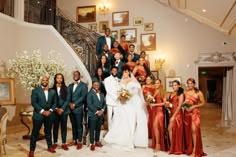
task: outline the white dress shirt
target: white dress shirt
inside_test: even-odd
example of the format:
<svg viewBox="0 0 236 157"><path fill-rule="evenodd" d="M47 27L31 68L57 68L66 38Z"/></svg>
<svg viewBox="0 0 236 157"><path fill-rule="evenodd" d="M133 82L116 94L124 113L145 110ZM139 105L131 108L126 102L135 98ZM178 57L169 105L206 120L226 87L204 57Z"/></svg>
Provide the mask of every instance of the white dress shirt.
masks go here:
<svg viewBox="0 0 236 157"><path fill-rule="evenodd" d="M116 60L115 62L118 62L114 65L117 67L118 67L120 60Z"/></svg>
<svg viewBox="0 0 236 157"><path fill-rule="evenodd" d="M46 101L48 101L48 90L44 90L44 94L45 94Z"/></svg>
<svg viewBox="0 0 236 157"><path fill-rule="evenodd" d="M110 36L106 37L105 35L106 42L110 51L111 48L111 37Z"/></svg>
<svg viewBox="0 0 236 157"><path fill-rule="evenodd" d="M97 93L95 89L94 90L100 102L100 93Z"/></svg>
<svg viewBox="0 0 236 157"><path fill-rule="evenodd" d="M60 95L60 91L61 87L57 87L57 92L59 97Z"/></svg>
<svg viewBox="0 0 236 157"><path fill-rule="evenodd" d="M74 92L80 82L80 80L77 81L79 83L73 85L73 92ZM76 82L76 81L75 81L75 82Z"/></svg>

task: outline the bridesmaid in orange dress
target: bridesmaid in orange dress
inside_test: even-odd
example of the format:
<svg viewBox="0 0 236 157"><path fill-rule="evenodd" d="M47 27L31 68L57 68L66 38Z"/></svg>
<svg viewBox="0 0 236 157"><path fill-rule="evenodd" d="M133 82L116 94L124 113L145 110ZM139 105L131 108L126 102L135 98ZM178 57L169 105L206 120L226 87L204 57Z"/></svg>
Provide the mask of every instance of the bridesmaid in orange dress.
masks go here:
<svg viewBox="0 0 236 157"><path fill-rule="evenodd" d="M144 86L146 78L148 74L148 67L146 67L144 58L139 58L138 65L136 65L133 71L133 74L142 86L143 84Z"/></svg>
<svg viewBox="0 0 236 157"><path fill-rule="evenodd" d="M153 96L154 96L155 88L156 87L152 84L153 82L153 80L151 76L147 76L146 81L146 85L143 85L142 88L143 94L145 99L147 98L145 97L149 94ZM152 138L152 126L153 122L152 117L152 109L150 105L147 105L147 110L149 115L148 118L148 132L149 138Z"/></svg>
<svg viewBox="0 0 236 157"><path fill-rule="evenodd" d="M132 55L130 54L128 54L127 59L127 63L126 63L129 67L131 71L132 73L133 71L133 70L136 65L136 63L132 61Z"/></svg>
<svg viewBox="0 0 236 157"><path fill-rule="evenodd" d="M127 55L128 52L129 45L128 42L126 40L126 36L125 35L121 35L120 42L120 46L121 46Z"/></svg>
<svg viewBox="0 0 236 157"><path fill-rule="evenodd" d="M118 50L119 42L117 41L116 40L113 44L113 48L110 49L110 52L113 56L116 52L120 52L119 48Z"/></svg>
<svg viewBox="0 0 236 157"><path fill-rule="evenodd" d="M169 154L174 154L178 155L179 154L183 154L184 150L183 139L183 127L182 112L181 108L184 100L183 88L180 87L180 82L177 80L173 80L172 83L173 90L174 90L170 95L169 101L173 104L173 108L171 109L170 110L170 118L168 128L169 135L170 141L170 149Z"/></svg>
<svg viewBox="0 0 236 157"><path fill-rule="evenodd" d="M201 91L195 87L195 81L193 78L189 78L187 81L187 86L188 90L185 93L185 101L188 101L193 104L191 107L185 109L184 112L184 121L185 141L185 153L193 157L200 157L208 155L204 153L203 150L201 135L200 126L200 113L199 108L205 105L205 100L203 95Z"/></svg>
<svg viewBox="0 0 236 157"><path fill-rule="evenodd" d="M145 65L149 68L150 68L150 64L149 60L146 60L146 52L145 51L141 51L140 53L140 57L143 58L144 58L145 62Z"/></svg>
<svg viewBox="0 0 236 157"><path fill-rule="evenodd" d="M165 105L166 99L166 95L165 90L164 90L160 79L158 79L155 81L155 85L156 89L154 95L156 102L157 103L151 104L152 108L152 118L153 122L152 137L152 147L154 150L154 152L158 152L159 150L164 151L165 151L164 131L164 117L163 106Z"/></svg>

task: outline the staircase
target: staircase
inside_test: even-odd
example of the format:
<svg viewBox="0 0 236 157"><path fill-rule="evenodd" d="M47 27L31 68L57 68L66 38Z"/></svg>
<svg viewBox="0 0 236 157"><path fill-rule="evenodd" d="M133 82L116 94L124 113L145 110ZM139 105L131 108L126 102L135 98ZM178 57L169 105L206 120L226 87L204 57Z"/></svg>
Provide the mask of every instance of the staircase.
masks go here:
<svg viewBox="0 0 236 157"><path fill-rule="evenodd" d="M54 0L41 0L39 4L38 1L25 0L25 21L32 23L44 24L49 25L53 25L54 27L62 36L72 48L78 57L83 63L86 67L91 76L93 76L96 69L97 60L96 59L96 44L97 40L100 35L98 33L90 31L88 28L82 26L75 22L71 19L59 9L56 5L56 1Z"/></svg>
<svg viewBox="0 0 236 157"><path fill-rule="evenodd" d="M93 75L95 71L97 62L96 59L96 44L98 37L101 37L98 33L90 31L89 29L78 24L66 17L63 13L58 7L57 9L56 24L56 28L58 31L64 38L74 50L77 55L81 60L87 68L88 72L89 70L90 75Z"/></svg>

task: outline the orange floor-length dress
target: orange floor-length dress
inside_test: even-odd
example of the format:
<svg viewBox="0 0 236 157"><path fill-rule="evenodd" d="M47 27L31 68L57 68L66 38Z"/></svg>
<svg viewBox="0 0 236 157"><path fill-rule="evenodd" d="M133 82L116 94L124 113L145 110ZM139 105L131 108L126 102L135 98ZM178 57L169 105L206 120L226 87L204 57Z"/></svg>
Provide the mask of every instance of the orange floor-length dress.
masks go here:
<svg viewBox="0 0 236 157"><path fill-rule="evenodd" d="M156 141L155 136L154 127L153 125L152 134L152 148L155 149L156 143L159 143L160 145L160 149L161 151L165 151L164 133L164 116L163 107L161 106L155 106L153 107L152 108L152 120L154 121L156 117L157 119L159 135L159 141ZM163 100L160 95L161 94L157 94L155 98L157 104L158 103L162 103L163 101Z"/></svg>
<svg viewBox="0 0 236 157"><path fill-rule="evenodd" d="M174 123L173 121L172 134L172 142L170 148L169 154L174 154L178 155L179 154L183 154L184 152L183 135L183 123L182 114L182 110L181 110L177 113ZM171 112L170 117L170 119L172 115L173 115L177 108L179 104L179 99L177 95L174 96L170 98L170 103L174 104L173 105L173 108L169 111Z"/></svg>
<svg viewBox="0 0 236 157"><path fill-rule="evenodd" d="M149 138L152 138L152 126L153 122L152 117L152 110L150 106L148 104L147 109L149 115L148 118L148 132ZM145 99L147 98L145 97L149 94L153 96L155 91L155 88L145 86L143 90L143 94Z"/></svg>
<svg viewBox="0 0 236 157"><path fill-rule="evenodd" d="M200 157L208 155L204 153L202 143L200 127L200 112L198 108L195 108L192 112L184 111L184 131L185 133L184 138L185 148L185 152L187 155L191 155L193 150L193 146L192 129L192 124L194 124L196 129L196 144L195 157ZM195 97L191 95L187 94L185 95L185 99L187 99L193 102L193 105L197 105L198 103L198 98Z"/></svg>

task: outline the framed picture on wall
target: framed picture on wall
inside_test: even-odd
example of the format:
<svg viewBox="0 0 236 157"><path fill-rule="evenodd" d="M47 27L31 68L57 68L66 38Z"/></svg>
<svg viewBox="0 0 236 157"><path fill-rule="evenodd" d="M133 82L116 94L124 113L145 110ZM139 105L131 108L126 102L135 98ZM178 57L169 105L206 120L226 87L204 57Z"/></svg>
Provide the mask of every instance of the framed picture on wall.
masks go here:
<svg viewBox="0 0 236 157"><path fill-rule="evenodd" d="M141 51L155 51L156 49L156 33L149 33L145 34L141 34Z"/></svg>
<svg viewBox="0 0 236 157"><path fill-rule="evenodd" d="M133 24L134 26L143 25L143 17L134 17L133 20Z"/></svg>
<svg viewBox="0 0 236 157"><path fill-rule="evenodd" d="M152 79L158 79L159 75L158 77L158 71L156 70L152 70L151 72L154 78Z"/></svg>
<svg viewBox="0 0 236 157"><path fill-rule="evenodd" d="M117 41L118 37L118 31L117 30L113 30L112 32L111 30L111 36L115 38Z"/></svg>
<svg viewBox="0 0 236 157"><path fill-rule="evenodd" d="M181 85L181 77L177 76L175 77L166 77L165 80L165 84L166 92L173 92L172 83L172 81L177 80L180 82Z"/></svg>
<svg viewBox="0 0 236 157"><path fill-rule="evenodd" d="M129 11L123 11L121 12L113 12L112 15L112 25L113 27L120 26L128 26L129 24Z"/></svg>
<svg viewBox="0 0 236 157"><path fill-rule="evenodd" d="M0 78L0 105L14 105L15 103L14 84L14 79L10 78Z"/></svg>
<svg viewBox="0 0 236 157"><path fill-rule="evenodd" d="M91 31L96 32L97 30L97 23L91 23L89 24L88 25L88 29Z"/></svg>
<svg viewBox="0 0 236 157"><path fill-rule="evenodd" d="M81 6L77 7L76 14L77 21L78 23L87 22L96 22L96 5L92 5L90 6Z"/></svg>
<svg viewBox="0 0 236 157"><path fill-rule="evenodd" d="M99 24L99 31L100 33L104 33L106 28L109 28L109 21L100 21Z"/></svg>
<svg viewBox="0 0 236 157"><path fill-rule="evenodd" d="M154 23L144 23L144 31L153 31L154 25Z"/></svg>
<svg viewBox="0 0 236 157"><path fill-rule="evenodd" d="M132 43L136 43L137 39L137 29L135 28L130 28L128 29L120 29L120 36L125 35L126 37L126 41Z"/></svg>

